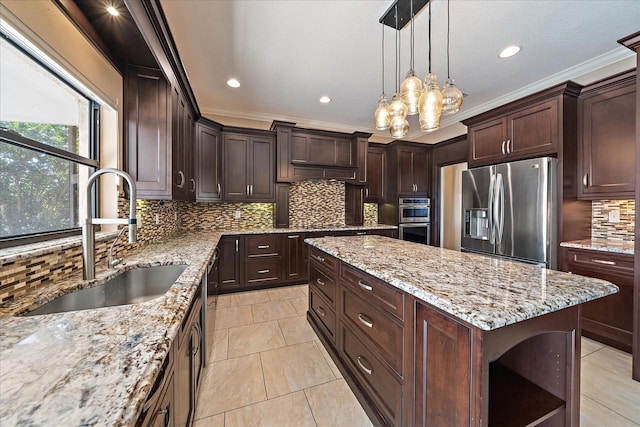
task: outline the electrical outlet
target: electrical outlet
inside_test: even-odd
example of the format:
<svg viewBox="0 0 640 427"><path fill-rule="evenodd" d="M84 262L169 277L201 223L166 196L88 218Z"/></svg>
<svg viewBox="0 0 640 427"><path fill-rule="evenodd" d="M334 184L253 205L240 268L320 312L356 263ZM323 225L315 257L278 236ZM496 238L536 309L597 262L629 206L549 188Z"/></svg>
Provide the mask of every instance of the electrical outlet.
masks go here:
<svg viewBox="0 0 640 427"><path fill-rule="evenodd" d="M235 219L241 219L242 211L240 210L236 210L235 213Z"/></svg>
<svg viewBox="0 0 640 427"><path fill-rule="evenodd" d="M156 213L155 216L155 224L158 225L159 225L160 222L159 213Z"/></svg>
<svg viewBox="0 0 640 427"><path fill-rule="evenodd" d="M613 209L608 212L608 222L611 223L619 223L620 221L620 210L618 209Z"/></svg>
<svg viewBox="0 0 640 427"><path fill-rule="evenodd" d="M177 221L178 219L177 209L176 211L175 209L174 214L174 220Z"/></svg>
<svg viewBox="0 0 640 427"><path fill-rule="evenodd" d="M142 216L138 214L137 216L136 214L136 221L137 229L142 229L143 227L143 225Z"/></svg>

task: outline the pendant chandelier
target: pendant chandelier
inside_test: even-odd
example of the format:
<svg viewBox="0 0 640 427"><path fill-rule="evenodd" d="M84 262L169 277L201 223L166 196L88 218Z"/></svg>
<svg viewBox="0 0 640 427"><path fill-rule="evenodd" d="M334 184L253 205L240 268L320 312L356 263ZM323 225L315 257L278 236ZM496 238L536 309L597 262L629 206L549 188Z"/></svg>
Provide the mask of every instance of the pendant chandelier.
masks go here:
<svg viewBox="0 0 640 427"><path fill-rule="evenodd" d="M462 92L456 87L454 79L450 75L450 0L447 0L447 78L441 90L438 85L437 76L431 72L431 3L435 0L416 0L419 6L414 12L414 0L409 0L409 17L406 16L407 8L407 0L396 0L379 21L383 24L383 46L382 50L383 66L383 91L379 98L377 107L374 114L375 129L382 130L389 129L391 134L394 138L402 138L408 134L409 126L407 115L419 114L420 129L424 132L430 132L438 129L440 125L440 119L443 114L453 114L459 111L463 98ZM428 16L428 72L425 77L423 86L414 69L414 15L428 3L429 7ZM390 105L384 92L384 25L395 27L396 31L396 91L392 98ZM404 81L399 86L399 32L402 27L398 25L399 3L404 9L400 18L404 26L409 18L411 24L410 41L411 53L409 70Z"/></svg>

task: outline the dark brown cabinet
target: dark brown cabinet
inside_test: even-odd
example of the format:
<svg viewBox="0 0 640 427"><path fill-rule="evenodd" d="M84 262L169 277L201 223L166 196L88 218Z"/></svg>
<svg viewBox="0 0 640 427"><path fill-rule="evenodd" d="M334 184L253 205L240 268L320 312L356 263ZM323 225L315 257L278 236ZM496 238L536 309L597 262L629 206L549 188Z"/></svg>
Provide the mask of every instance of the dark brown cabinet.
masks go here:
<svg viewBox="0 0 640 427"><path fill-rule="evenodd" d="M636 87L636 74L634 70L598 82L584 88L578 99L578 152L578 176L582 178L578 183L578 197L586 199L625 199L634 197L635 189Z"/></svg>
<svg viewBox="0 0 640 427"><path fill-rule="evenodd" d="M220 127L215 124L201 118L196 125L196 201L213 202L222 200L221 135Z"/></svg>
<svg viewBox="0 0 640 427"><path fill-rule="evenodd" d="M272 136L261 136L224 132L222 150L223 156L223 198L227 201L268 202L273 203L275 199L274 140Z"/></svg>
<svg viewBox="0 0 640 427"><path fill-rule="evenodd" d="M306 236L302 233L297 233L293 234L288 234L284 235L284 279L286 281L292 281L296 282L305 280L308 276L307 265L307 260L304 240Z"/></svg>
<svg viewBox="0 0 640 427"><path fill-rule="evenodd" d="M367 156L366 169L365 201L368 203L385 203L387 194L386 185L387 187L387 151L385 147L381 145L377 145L369 144Z"/></svg>
<svg viewBox="0 0 640 427"><path fill-rule="evenodd" d="M633 255L612 253L597 251L566 248L566 271L585 276L599 278L612 282L619 287L619 293L586 303L582 307L582 334L586 336L631 353L632 349L633 327L633 270L634 264Z"/></svg>
<svg viewBox="0 0 640 427"><path fill-rule="evenodd" d="M136 423L136 427L166 427L175 425L174 380L174 374L173 370L174 364L174 352L176 345L172 345L161 367L157 377L150 391L141 413Z"/></svg>
<svg viewBox="0 0 640 427"><path fill-rule="evenodd" d="M172 88L171 102L172 120L171 118L172 134L172 162L173 172L172 176L173 188L173 199L191 201L195 201L196 189L196 183L194 173L194 120L186 101L182 96L178 88Z"/></svg>
<svg viewBox="0 0 640 427"><path fill-rule="evenodd" d="M352 185L347 183L345 186L345 224L350 225L359 226L363 225L364 219L364 195L365 189L361 186Z"/></svg>
<svg viewBox="0 0 640 427"><path fill-rule="evenodd" d="M243 244L244 248L242 260L242 286L251 288L267 286L283 281L282 256L282 235L276 234L260 234L258 235L247 235L243 236Z"/></svg>
<svg viewBox="0 0 640 427"><path fill-rule="evenodd" d="M219 254L218 283L219 289L223 291L229 291L238 290L241 284L240 277L240 244L241 236L222 236L219 241L218 246Z"/></svg>
<svg viewBox="0 0 640 427"><path fill-rule="evenodd" d="M390 143L388 150L389 171L388 180L388 201L396 204L399 197L412 197L414 196L425 197L429 196L430 155L428 147L422 147L414 143Z"/></svg>

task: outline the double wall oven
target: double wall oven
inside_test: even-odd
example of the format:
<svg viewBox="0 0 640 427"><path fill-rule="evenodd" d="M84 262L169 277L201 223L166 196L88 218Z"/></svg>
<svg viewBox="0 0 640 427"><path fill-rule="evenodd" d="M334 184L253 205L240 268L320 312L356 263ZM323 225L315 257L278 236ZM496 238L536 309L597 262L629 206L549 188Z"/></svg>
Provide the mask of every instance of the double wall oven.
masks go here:
<svg viewBox="0 0 640 427"><path fill-rule="evenodd" d="M399 210L399 239L417 243L430 244L430 198L400 198L398 206Z"/></svg>

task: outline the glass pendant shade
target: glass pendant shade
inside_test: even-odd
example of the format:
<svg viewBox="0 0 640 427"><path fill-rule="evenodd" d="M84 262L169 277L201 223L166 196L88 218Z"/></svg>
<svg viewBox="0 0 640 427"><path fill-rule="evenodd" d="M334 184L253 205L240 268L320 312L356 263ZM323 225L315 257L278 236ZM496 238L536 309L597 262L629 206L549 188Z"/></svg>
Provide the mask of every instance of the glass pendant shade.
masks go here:
<svg viewBox="0 0 640 427"><path fill-rule="evenodd" d="M422 90L422 83L411 68L407 74L405 79L402 83L400 93L401 98L408 108L408 115L413 115L418 114L418 106L419 100Z"/></svg>
<svg viewBox="0 0 640 427"><path fill-rule="evenodd" d="M392 122L394 118L399 117L405 120L407 116L408 112L408 108L405 103L401 100L400 95L397 93L392 96L392 101L389 107L389 114Z"/></svg>
<svg viewBox="0 0 640 427"><path fill-rule="evenodd" d="M448 78L442 88L443 103L442 114L453 114L458 112L463 101L463 95L461 91L456 87L454 79Z"/></svg>
<svg viewBox="0 0 640 427"><path fill-rule="evenodd" d="M421 130L427 132L433 131L438 129L440 125L440 120L442 112L442 105L443 97L438 84L436 75L431 73L426 75L424 83L424 89L420 98L419 107L419 119Z"/></svg>
<svg viewBox="0 0 640 427"><path fill-rule="evenodd" d="M384 93L380 95L378 102L377 107L374 113L374 123L377 130L385 130L390 128L391 117L389 113L389 104L386 96Z"/></svg>
<svg viewBox="0 0 640 427"><path fill-rule="evenodd" d="M390 128L390 133L392 137L397 138L401 138L407 135L409 128L409 124L406 119L399 116L395 116L391 121Z"/></svg>

